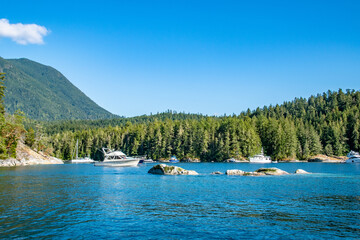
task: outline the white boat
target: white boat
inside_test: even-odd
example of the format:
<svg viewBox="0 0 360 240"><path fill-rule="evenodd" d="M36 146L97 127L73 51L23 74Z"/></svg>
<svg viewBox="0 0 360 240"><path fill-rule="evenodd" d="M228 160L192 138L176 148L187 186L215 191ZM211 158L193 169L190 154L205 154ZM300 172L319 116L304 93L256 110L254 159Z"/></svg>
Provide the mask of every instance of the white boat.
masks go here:
<svg viewBox="0 0 360 240"><path fill-rule="evenodd" d="M151 159L145 159L144 158L143 163L154 163L155 161Z"/></svg>
<svg viewBox="0 0 360 240"><path fill-rule="evenodd" d="M71 160L70 162L73 163L92 163L96 162L88 157L80 158L78 158L78 141L77 139L76 146L76 147L74 151L76 151L76 158Z"/></svg>
<svg viewBox="0 0 360 240"><path fill-rule="evenodd" d="M71 160L71 163L92 163L96 162L92 159L88 157L83 157L85 158L79 158Z"/></svg>
<svg viewBox="0 0 360 240"><path fill-rule="evenodd" d="M93 165L97 166L101 166L120 167L132 167L137 166L140 160L139 158L127 157L123 152L119 151L110 150L106 148L102 148L105 157L103 162L97 162Z"/></svg>
<svg viewBox="0 0 360 240"><path fill-rule="evenodd" d="M249 158L250 163L272 163L272 161L270 157L268 156L264 156L263 149L262 147L261 153Z"/></svg>
<svg viewBox="0 0 360 240"><path fill-rule="evenodd" d="M354 151L349 151L351 152L347 155L348 159L344 162L347 163L360 163L360 155L359 153Z"/></svg>

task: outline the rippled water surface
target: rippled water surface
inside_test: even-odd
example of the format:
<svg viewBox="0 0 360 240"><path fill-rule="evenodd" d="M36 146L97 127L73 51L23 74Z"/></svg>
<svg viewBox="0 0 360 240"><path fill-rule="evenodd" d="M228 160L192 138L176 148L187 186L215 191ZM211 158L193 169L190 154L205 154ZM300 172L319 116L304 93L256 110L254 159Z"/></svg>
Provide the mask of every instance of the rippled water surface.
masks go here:
<svg viewBox="0 0 360 240"><path fill-rule="evenodd" d="M253 171L264 165L221 163L186 163L177 165L187 169L199 171L200 176L161 176L146 174L152 165L144 165L134 168L116 168L96 167L86 164L73 164L8 168L0 168L0 238L8 238L97 239L101 238L114 239L297 239L332 239L341 238L358 239L360 235L360 165L319 163L282 163L265 165L277 167L292 173L299 168L316 173L309 175L299 175L252 177L217 175L209 175L214 171L225 171L229 169L241 169L247 171Z"/></svg>

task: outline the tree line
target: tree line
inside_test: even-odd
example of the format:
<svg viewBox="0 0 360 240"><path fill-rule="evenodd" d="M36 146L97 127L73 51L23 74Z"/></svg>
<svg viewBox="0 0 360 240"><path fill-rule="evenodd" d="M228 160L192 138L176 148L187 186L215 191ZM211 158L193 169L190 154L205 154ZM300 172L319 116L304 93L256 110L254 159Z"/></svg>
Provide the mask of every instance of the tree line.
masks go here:
<svg viewBox="0 0 360 240"><path fill-rule="evenodd" d="M72 159L76 141L79 140L79 153L97 159L102 159L101 147L107 147L121 150L128 155L146 155L152 159L169 158L172 154L181 159L186 158L198 158L204 161L222 161L229 158L241 159L259 153L263 146L265 153L275 159L281 160L292 159L306 159L318 154L324 154L332 156L344 155L351 150L360 151L360 122L359 118L360 106L360 92L352 90L340 91L331 91L308 98L296 98L295 100L278 105L260 108L253 111L248 110L237 115L217 117L189 114L188 119L184 113L165 113L160 117L155 116L126 119L122 118L118 124L98 125L94 127L94 122L81 121L78 128L68 129L69 122L64 121L51 130L46 129L46 125L34 130L34 135L43 136L41 141L37 140L38 144L57 157L64 159ZM69 126L75 126L72 121ZM170 116L166 118L164 114Z"/></svg>
<svg viewBox="0 0 360 240"><path fill-rule="evenodd" d="M0 73L0 159L5 159L10 157L15 158L16 156L16 149L18 142L23 135L26 131L23 125L23 121L24 117L22 112L17 111L12 115L6 113L4 106L4 99L3 101L4 96L5 86L4 87L5 75L2 73Z"/></svg>

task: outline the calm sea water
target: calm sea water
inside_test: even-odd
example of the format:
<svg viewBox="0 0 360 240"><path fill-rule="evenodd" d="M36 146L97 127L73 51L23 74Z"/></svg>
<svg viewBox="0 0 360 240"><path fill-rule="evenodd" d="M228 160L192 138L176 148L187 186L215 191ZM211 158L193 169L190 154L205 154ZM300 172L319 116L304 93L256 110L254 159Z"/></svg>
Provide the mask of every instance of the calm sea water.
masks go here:
<svg viewBox="0 0 360 240"><path fill-rule="evenodd" d="M0 238L73 239L269 239L335 239L339 238L360 239L360 165L320 163L282 163L265 165L241 163L188 163L177 165L187 169L199 171L200 176L161 176L146 174L152 165L149 164L134 168L116 168L96 167L85 164L73 164L8 168L0 168ZM274 166L293 173L298 167L316 174L306 175L249 177L218 175L209 175L214 171L225 171L229 169L255 170L262 166Z"/></svg>

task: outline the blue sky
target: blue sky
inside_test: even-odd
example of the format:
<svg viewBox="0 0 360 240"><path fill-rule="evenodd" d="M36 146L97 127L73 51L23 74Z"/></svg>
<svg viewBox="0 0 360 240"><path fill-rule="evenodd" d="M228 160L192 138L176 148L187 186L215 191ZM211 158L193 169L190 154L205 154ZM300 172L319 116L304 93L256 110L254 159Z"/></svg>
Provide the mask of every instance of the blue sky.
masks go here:
<svg viewBox="0 0 360 240"><path fill-rule="evenodd" d="M349 89L360 90L360 1L354 1L169 1L14 1L1 1L1 18L6 19L11 23L36 24L44 27L51 32L43 38L44 44L19 44L6 37L0 38L0 56L4 58L28 58L58 69L76 86L102 107L117 115L132 116L160 112L170 109L183 112L210 114L238 114L248 108L253 109L259 106L280 104L298 97L308 97L328 90Z"/></svg>

